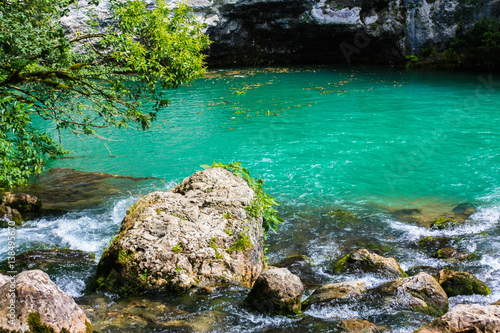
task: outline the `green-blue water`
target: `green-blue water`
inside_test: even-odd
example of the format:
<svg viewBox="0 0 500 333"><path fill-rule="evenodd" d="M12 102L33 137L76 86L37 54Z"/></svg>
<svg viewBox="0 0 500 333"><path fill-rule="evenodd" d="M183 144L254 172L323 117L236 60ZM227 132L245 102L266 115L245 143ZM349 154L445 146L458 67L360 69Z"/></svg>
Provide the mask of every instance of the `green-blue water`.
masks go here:
<svg viewBox="0 0 500 333"><path fill-rule="evenodd" d="M108 136L117 142L81 141L72 137L64 137L64 146L82 159L53 161L48 167L67 167L132 176L153 176L171 180L185 178L206 162L240 160L255 174L265 179L269 190L286 202L314 202L374 200L413 199L431 196L461 200L473 200L493 194L497 188L500 157L500 92L482 85L477 76L445 73L415 73L393 70L339 70L319 69L286 73L263 72L250 75L245 72L197 81L191 85L171 92L172 105L161 113L158 121L149 132L131 130L111 132ZM244 94L237 94L246 86L251 86Z"/></svg>
<svg viewBox="0 0 500 333"><path fill-rule="evenodd" d="M457 264L455 268L474 273L492 288L492 296L461 296L450 299L451 305L467 302L487 304L500 299L500 232L498 222L500 215L500 89L494 77L466 74L415 72L387 69L312 68L297 70L243 70L212 72L210 76L170 93L171 105L160 114L151 131L122 130L104 133L114 141L81 140L64 135L63 144L76 158L51 161L47 167L60 167L130 176L152 176L166 180L165 188L199 170L202 163L241 161L253 174L265 180L267 189L282 202L281 214L286 218L278 234L269 238L271 262L292 254L303 254L312 258L317 281L323 283L336 282L362 278L371 288L386 280L371 276L329 275L327 268L329 263L358 247L369 247L383 255L395 257L405 270L421 264L441 268L447 263L432 258L432 251L420 248L414 243L424 236L461 236L455 246L461 250L479 254L478 260ZM214 332L263 331L284 332L331 331L337 320L358 317L391 327L398 332L411 332L432 318L403 312L385 313L380 309L343 306L309 310L301 318L265 317L250 312L236 301L245 295L223 293L204 298L198 306L173 298L162 301L195 315L212 311L224 314L212 324ZM34 248L42 242L48 246L64 246L100 253L111 237L117 233L121 219L133 199L125 193L111 198L104 206L72 212L61 219L33 221L20 231L20 238L24 237L23 248ZM418 208L423 219L437 218L463 203L475 206L474 225L449 231L436 231L398 217L397 209ZM346 209L356 214L361 221L353 225L331 224L327 213L338 208ZM70 294L81 297L84 283L80 280L63 276L58 280ZM154 325L136 332L168 332Z"/></svg>

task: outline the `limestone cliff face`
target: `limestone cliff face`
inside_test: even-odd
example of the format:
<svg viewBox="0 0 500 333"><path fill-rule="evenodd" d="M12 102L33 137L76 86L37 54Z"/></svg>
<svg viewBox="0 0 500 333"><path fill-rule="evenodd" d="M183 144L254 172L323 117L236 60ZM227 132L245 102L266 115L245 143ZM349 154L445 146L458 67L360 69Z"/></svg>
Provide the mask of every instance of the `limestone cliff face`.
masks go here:
<svg viewBox="0 0 500 333"><path fill-rule="evenodd" d="M213 42L209 51L209 64L214 65L250 65L273 62L280 63L313 63L317 62L336 63L350 63L363 62L388 64L402 61L406 55L416 54L428 46L433 46L439 49L446 47L450 40L454 37L459 24L470 25L484 17L500 17L500 0L188 0L198 17L207 24L207 32ZM80 30L84 21L83 11L74 10L62 21L69 31ZM106 0L101 0L97 13L99 21L102 27L109 23L109 5ZM150 6L154 5L155 0L146 0ZM171 0L174 5L179 0Z"/></svg>

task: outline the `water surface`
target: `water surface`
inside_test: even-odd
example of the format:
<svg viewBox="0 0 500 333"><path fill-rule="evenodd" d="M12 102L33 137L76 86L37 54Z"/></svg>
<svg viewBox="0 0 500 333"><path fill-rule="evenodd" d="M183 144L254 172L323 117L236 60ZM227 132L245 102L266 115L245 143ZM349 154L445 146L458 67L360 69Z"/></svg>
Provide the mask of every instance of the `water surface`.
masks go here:
<svg viewBox="0 0 500 333"><path fill-rule="evenodd" d="M127 207L143 193L157 188L166 189L199 169L202 163L241 161L253 174L265 180L267 190L282 202L281 213L286 220L279 232L268 239L270 263L296 253L312 258L314 275L317 284L362 279L371 288L388 280L375 276L334 275L328 272L328 265L354 249L364 247L385 256L395 257L404 269L425 265L439 268L450 267L474 273L491 287L492 296L458 296L450 299L450 306L461 303L488 304L500 299L500 176L500 96L495 76L435 72L409 72L391 69L307 68L291 69L213 71L205 78L170 92L171 105L160 114L151 131L122 130L105 133L111 140L106 142L90 139L82 141L70 136L63 136L63 143L75 158L50 161L48 166L139 177L157 177L164 181L158 185L130 187L112 196L103 204L75 210L58 218L32 221L18 232L19 248L23 250L40 247L67 247L99 254L117 232ZM213 295L169 296L148 296L157 318L161 317L164 325L155 324L144 314L130 314L139 324L125 330L131 332L162 332L194 329L183 324L200 321L196 330L221 332L262 331L284 332L333 331L338 319L361 318L390 327L396 332L410 332L433 319L409 312L391 312L368 308L361 304L313 309L296 318L261 316L240 303L247 291L229 288ZM419 238L430 236L460 237L453 246L463 251L478 254L476 259L453 264L432 258L434 250L416 246ZM446 231L431 230L425 224L455 209L460 203L475 209L470 225ZM84 296L85 276L75 277L63 272L54 280L75 298ZM99 306L115 309L115 315L133 307L126 301L103 297ZM347 224L332 220L329 212L341 208L355 214L359 220ZM418 222L403 217L397 212L402 209L418 209ZM101 326L110 332L124 331L122 324ZM95 306L97 301L86 296L79 302ZM5 237L1 237L2 258L6 257Z"/></svg>

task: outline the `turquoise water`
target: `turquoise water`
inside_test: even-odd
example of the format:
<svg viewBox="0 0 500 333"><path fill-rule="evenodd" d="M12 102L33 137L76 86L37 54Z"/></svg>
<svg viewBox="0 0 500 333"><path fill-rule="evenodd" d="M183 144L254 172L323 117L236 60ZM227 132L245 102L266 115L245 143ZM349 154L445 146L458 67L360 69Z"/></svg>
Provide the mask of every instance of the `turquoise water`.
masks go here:
<svg viewBox="0 0 500 333"><path fill-rule="evenodd" d="M500 299L500 129L500 87L486 75L420 72L409 72L392 69L308 68L292 69L212 71L208 77L170 92L171 105L161 113L150 132L123 130L104 133L111 141L83 140L63 135L63 144L75 158L50 161L48 168L61 167L129 176L162 178L166 189L199 169L202 163L241 161L253 174L265 180L268 191L282 202L281 213L286 220L278 234L268 238L270 263L291 254L303 254L312 258L315 284L361 279L371 288L387 281L375 276L333 275L328 270L328 265L355 248L366 247L383 255L395 257L405 270L421 265L443 268L451 264L432 258L433 251L419 247L415 244L423 236L461 237L453 246L463 251L478 254L478 259L456 264L451 267L474 273L492 288L492 296L458 296L450 299L450 304L469 303L488 304ZM187 304L185 299L163 297L162 302L191 314L189 318L218 311L212 331L328 332L342 319L362 318L390 327L396 332L410 332L433 319L428 317L406 312L387 313L380 309L367 309L363 304L307 310L301 318L268 317L257 315L237 302L244 297L245 290L198 297L199 305ZM99 256L110 239L117 233L126 209L137 197L138 190L130 195L125 191L109 198L103 205L73 211L57 219L32 221L17 233L24 249L60 246L94 252ZM471 225L447 231L437 231L397 215L398 209L419 208L419 218L428 221L450 212L459 204L475 207ZM84 296L85 277L76 278L69 273L53 277L72 297ZM358 221L352 224L333 223L327 213L340 207L357 215ZM153 324L136 332L168 332ZM120 332L109 327L106 332Z"/></svg>
<svg viewBox="0 0 500 333"><path fill-rule="evenodd" d="M106 135L114 141L80 140L69 136L64 138L64 146L82 159L52 161L47 167L69 167L90 171L100 171L130 176L154 176L169 180L180 180L199 169L200 164L216 161L240 160L255 174L266 180L268 189L286 202L303 203L343 200L353 202L363 200L388 201L404 199L415 200L428 196L460 200L475 200L493 194L499 186L500 138L500 104L499 91L484 87L476 91L482 82L474 75L439 73L414 73L395 70L340 70L319 69L281 73L265 72L261 73L237 72L199 81L170 93L172 105L163 112L151 131L115 131ZM245 94L237 94L249 87Z"/></svg>

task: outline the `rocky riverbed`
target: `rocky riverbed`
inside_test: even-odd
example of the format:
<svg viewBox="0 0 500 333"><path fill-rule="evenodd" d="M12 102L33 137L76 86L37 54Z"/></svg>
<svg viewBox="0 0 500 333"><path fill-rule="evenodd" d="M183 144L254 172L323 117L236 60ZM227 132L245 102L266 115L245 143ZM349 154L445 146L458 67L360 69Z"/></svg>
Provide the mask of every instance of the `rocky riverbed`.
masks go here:
<svg viewBox="0 0 500 333"><path fill-rule="evenodd" d="M277 262L264 262L262 220L250 218L246 209L254 198L253 191L244 180L223 169L215 168L193 174L168 192L154 192L141 198L128 210L117 237L100 259L96 274L91 272L90 281L98 281L97 287L114 293L94 293L90 290L76 299L78 306L41 271L27 271L17 276L18 301L24 306L18 309L23 329L28 329L28 317L35 312L41 319L41 323L53 326L58 331L65 327L71 332L87 332L91 321L95 329L108 332L142 332L160 329L168 331L220 331L223 324L238 330L242 323L231 324L231 313L238 312L257 322L265 322L267 327L277 325L272 331L289 331L306 329L346 332L406 332L405 327L416 327L420 333L451 332L476 329L482 332L498 332L500 317L499 305L471 304L470 300L460 305L460 297L471 295L491 295L489 285L470 272L459 270L478 260L478 255L437 257L444 265L408 267L408 261L402 267L394 258L384 255L393 251L380 244L363 248L359 242L355 249L323 264L314 263L318 259L300 255L280 259L278 252L267 251ZM18 255L15 260L26 265L19 269L42 269L57 277L59 270L77 271L95 265L94 256L74 250L56 249L52 250L35 250ZM423 228L441 232L453 232L465 226L472 227L477 223L476 209L462 206L433 221L425 221ZM416 241L415 245L432 253L437 249L453 249L459 244L457 237L427 236ZM330 212L328 218L337 225L356 225L359 216L337 208ZM393 212L401 218L414 219L418 213L414 210ZM3 275L0 293L7 295L10 283L8 278ZM61 307L53 315L46 305L55 302ZM38 203L31 196L17 196L27 203ZM240 239L247 234L250 243L240 247ZM59 315L72 319L68 323L57 319ZM314 319L329 313L328 321ZM395 321L387 320L387 316L400 317ZM0 312L9 313L5 303Z"/></svg>

